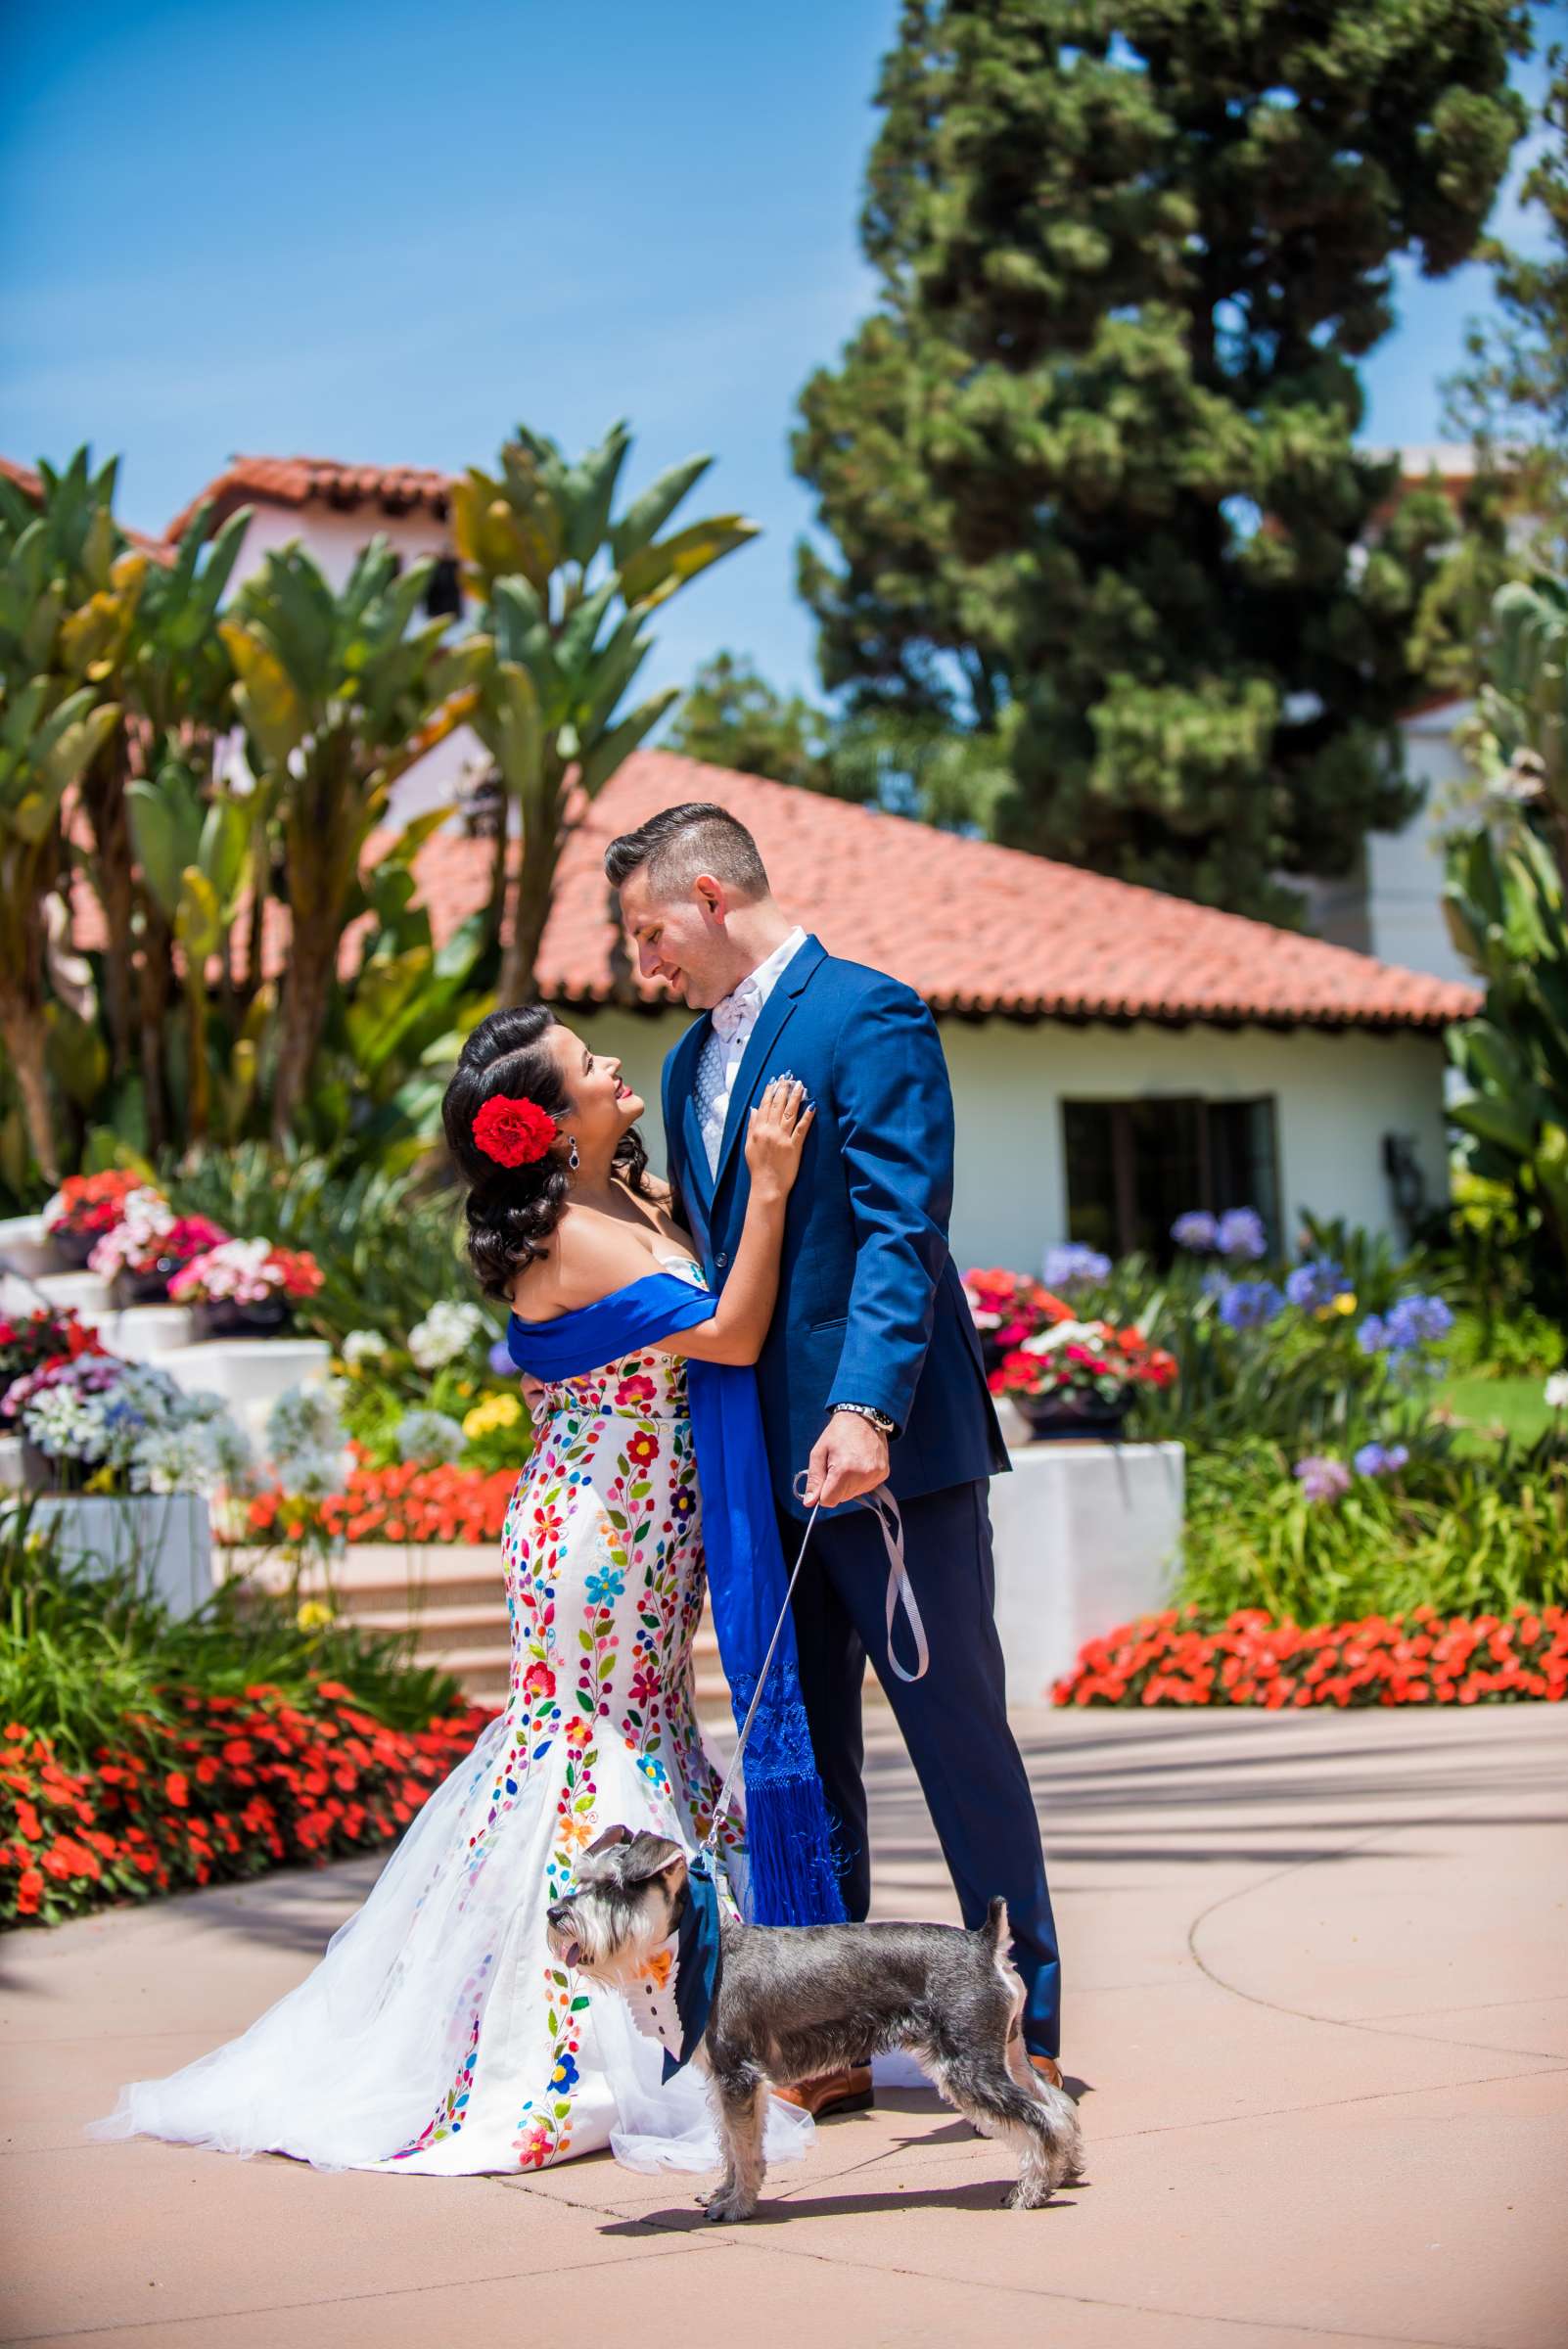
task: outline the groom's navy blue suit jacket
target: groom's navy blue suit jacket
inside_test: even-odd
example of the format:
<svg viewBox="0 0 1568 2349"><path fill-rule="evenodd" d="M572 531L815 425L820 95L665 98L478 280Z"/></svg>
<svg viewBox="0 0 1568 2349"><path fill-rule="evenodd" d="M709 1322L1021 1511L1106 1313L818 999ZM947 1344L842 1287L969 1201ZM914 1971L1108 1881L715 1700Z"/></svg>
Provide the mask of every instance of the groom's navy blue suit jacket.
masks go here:
<svg viewBox="0 0 1568 2349"><path fill-rule="evenodd" d="M803 1516L793 1486L835 1405L847 1401L874 1405L896 1421L890 1482L900 1499L982 1479L1008 1463L983 1372L978 1340L948 1247L954 1130L950 1086L934 1021L914 991L882 973L829 956L813 936L795 953L770 992L749 1041L733 1090L715 1176L709 1169L695 1098L697 1065L712 1029L705 1013L664 1064L663 1102L671 1180L713 1285L720 1288L738 1245L750 1189L743 1143L748 1113L769 1078L789 1070L803 1082L817 1112L787 1212L778 1308L757 1369L771 1471L778 1501Z"/></svg>

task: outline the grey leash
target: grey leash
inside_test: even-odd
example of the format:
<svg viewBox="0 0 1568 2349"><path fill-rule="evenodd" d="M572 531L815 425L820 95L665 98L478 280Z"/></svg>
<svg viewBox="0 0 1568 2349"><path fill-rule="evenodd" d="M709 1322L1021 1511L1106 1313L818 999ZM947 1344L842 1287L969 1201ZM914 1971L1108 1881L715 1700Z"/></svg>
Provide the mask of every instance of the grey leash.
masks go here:
<svg viewBox="0 0 1568 2349"><path fill-rule="evenodd" d="M891 1490L884 1484L859 1499L876 1514L889 1559L886 1612L889 1665L899 1679L911 1684L926 1676L930 1660L928 1640L903 1557L901 1514ZM745 1753L768 1676L790 1612L792 1599L822 1504L819 1500L811 1509L789 1581L783 1603L739 1735L738 1745L724 1775L709 1833L700 1849L705 1853L715 1851L720 1827L727 1816L729 1799L742 1769ZM916 1649L916 1669L907 1672L894 1652L893 1630L900 1604L907 1615ZM798 1495L807 1473L804 1469L795 1480Z"/></svg>

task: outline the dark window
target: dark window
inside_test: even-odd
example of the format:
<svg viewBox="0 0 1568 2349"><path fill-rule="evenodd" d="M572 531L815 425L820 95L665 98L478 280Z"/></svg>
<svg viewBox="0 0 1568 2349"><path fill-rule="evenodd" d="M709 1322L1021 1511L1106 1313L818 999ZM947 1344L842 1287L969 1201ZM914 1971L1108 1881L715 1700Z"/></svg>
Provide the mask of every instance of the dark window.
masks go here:
<svg viewBox="0 0 1568 2349"><path fill-rule="evenodd" d="M455 557L441 557L437 560L426 594L426 611L429 618L456 618L461 616L463 607L458 563Z"/></svg>
<svg viewBox="0 0 1568 2349"><path fill-rule="evenodd" d="M1065 1101L1063 1105L1070 1237L1115 1256L1140 1250L1164 1265L1175 1254L1169 1231L1177 1215L1195 1208L1217 1213L1246 1205L1259 1210L1276 1245L1279 1235L1273 1098L1217 1101L1172 1096L1127 1101Z"/></svg>

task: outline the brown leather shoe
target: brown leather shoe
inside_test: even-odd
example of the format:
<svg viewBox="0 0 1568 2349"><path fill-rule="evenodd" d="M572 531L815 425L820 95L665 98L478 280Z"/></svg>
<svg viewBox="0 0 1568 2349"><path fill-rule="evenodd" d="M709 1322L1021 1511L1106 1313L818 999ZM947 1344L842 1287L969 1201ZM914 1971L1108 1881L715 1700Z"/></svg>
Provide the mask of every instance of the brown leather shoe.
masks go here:
<svg viewBox="0 0 1568 2349"><path fill-rule="evenodd" d="M814 2119L870 2109L875 2105L870 2065L855 2066L773 2090L775 2096L807 2111Z"/></svg>
<svg viewBox="0 0 1568 2349"><path fill-rule="evenodd" d="M1051 2087L1061 2089L1063 2085L1063 2078L1059 2064L1056 2059L1045 2053L1030 2051L1028 2059L1033 2070Z"/></svg>

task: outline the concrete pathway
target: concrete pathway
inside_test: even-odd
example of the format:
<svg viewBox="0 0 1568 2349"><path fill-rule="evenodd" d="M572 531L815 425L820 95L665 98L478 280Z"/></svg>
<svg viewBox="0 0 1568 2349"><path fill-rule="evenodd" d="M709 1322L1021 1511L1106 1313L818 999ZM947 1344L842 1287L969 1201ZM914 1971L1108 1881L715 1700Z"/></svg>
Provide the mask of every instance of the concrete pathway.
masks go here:
<svg viewBox="0 0 1568 2349"><path fill-rule="evenodd" d="M570 2340L614 2349L813 2349L1009 2341L1073 2349L1196 2349L1391 2342L1537 2349L1568 2340L1568 1711L1523 1708L1309 1717L1021 1716L1053 1865L1070 1983L1068 2069L1082 2084L1089 2180L1038 2214L1004 2212L1005 2160L924 2092L888 2095L877 2112L825 2124L807 2163L776 2175L761 2217L742 2229L706 2230L686 2179L647 2180L595 2157L527 2181L324 2176L279 2159L243 2162L148 2143L93 2146L78 2132L124 2079L170 2068L238 2029L300 1975L371 1878L367 1863L263 1881L0 1942L0 2211L7 2277L0 2338L35 2345L111 2339L132 2349L350 2349ZM881 1913L952 1914L922 1804L884 1716L873 1755Z"/></svg>

